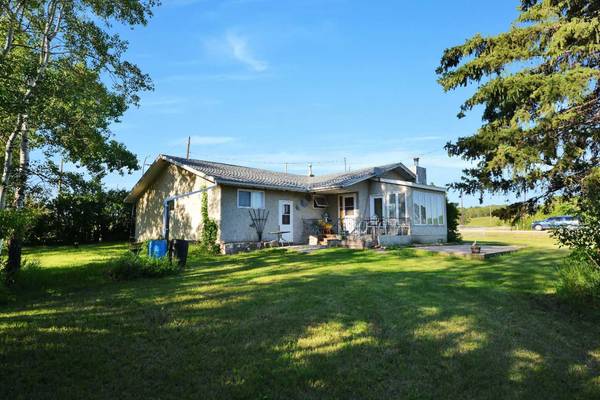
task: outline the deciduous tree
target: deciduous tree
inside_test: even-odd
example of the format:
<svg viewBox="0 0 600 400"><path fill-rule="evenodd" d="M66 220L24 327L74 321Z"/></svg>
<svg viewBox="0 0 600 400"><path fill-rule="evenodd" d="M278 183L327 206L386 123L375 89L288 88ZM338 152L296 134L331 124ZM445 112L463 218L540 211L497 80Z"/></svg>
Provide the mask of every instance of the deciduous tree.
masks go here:
<svg viewBox="0 0 600 400"><path fill-rule="evenodd" d="M112 136L109 126L118 120L130 104L137 104L139 91L151 89L150 80L137 66L123 59L128 44L113 32L112 24L117 23L134 26L146 24L156 0L0 0L0 77L0 135L4 141L3 165L0 176L0 209L5 208L10 197L15 209L24 208L28 181L34 172L43 178L43 162L32 168L29 155L32 147L40 149L48 160L59 154L65 159L98 175L111 171L130 171L137 168L137 158ZM12 239L9 248L9 266L12 271L19 268L21 242ZM14 165L13 158L17 152L19 157L18 165Z"/></svg>

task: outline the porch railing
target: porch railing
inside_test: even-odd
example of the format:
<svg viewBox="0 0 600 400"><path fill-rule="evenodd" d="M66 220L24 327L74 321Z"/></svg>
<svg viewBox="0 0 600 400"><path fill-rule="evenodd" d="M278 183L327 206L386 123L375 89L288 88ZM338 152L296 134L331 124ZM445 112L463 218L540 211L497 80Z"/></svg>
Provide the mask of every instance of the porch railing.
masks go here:
<svg viewBox="0 0 600 400"><path fill-rule="evenodd" d="M390 218L350 219L339 218L341 219L331 219L327 220L317 219L303 219L305 236L313 235L318 236L330 234L343 235L351 237L358 237L371 236L375 238L381 235L395 235L405 236L410 234L410 218Z"/></svg>
<svg viewBox="0 0 600 400"><path fill-rule="evenodd" d="M362 220L357 225L356 230L352 233L356 236L368 236L377 237L382 235L405 236L410 234L410 218L371 218Z"/></svg>
<svg viewBox="0 0 600 400"><path fill-rule="evenodd" d="M320 236L330 234L339 234L340 230L339 229L340 225L337 220L333 220L328 218L327 220L323 219L303 219L304 233L307 237L311 235Z"/></svg>

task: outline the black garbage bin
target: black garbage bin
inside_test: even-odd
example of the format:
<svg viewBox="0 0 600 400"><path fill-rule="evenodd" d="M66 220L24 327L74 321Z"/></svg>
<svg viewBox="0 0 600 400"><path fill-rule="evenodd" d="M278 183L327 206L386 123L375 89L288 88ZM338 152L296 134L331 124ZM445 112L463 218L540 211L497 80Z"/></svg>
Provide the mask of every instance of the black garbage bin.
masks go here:
<svg viewBox="0 0 600 400"><path fill-rule="evenodd" d="M190 243L186 240L177 239L172 241L172 256L177 260L180 267L184 267L187 262L189 244Z"/></svg>

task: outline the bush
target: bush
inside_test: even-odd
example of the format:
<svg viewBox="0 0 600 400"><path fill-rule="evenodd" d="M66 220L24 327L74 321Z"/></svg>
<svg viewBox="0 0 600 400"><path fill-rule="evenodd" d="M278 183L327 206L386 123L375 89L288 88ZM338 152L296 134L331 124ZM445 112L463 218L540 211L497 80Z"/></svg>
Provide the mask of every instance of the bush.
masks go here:
<svg viewBox="0 0 600 400"><path fill-rule="evenodd" d="M600 269L591 263L588 257L580 252L574 251L564 262L563 266L559 269L559 281L557 287L557 292L564 300L579 305L592 306L600 306Z"/></svg>
<svg viewBox="0 0 600 400"><path fill-rule="evenodd" d="M44 275L42 272L42 268L39 260L33 259L25 259L22 263L20 268L13 277L17 282L17 287L20 289L27 288L27 289L43 287L44 279ZM14 287L10 288L6 285L0 284L0 304L5 304L15 299L15 296ZM4 283L6 280L6 271L2 270L0 274L0 278Z"/></svg>
<svg viewBox="0 0 600 400"><path fill-rule="evenodd" d="M171 263L167 257L158 259L149 257L145 255L137 255L129 252L124 255L108 262L108 273L111 278L117 280L130 280L145 277L151 278L177 274L181 269L175 260Z"/></svg>
<svg viewBox="0 0 600 400"><path fill-rule="evenodd" d="M581 224L575 229L561 228L554 232L554 236L558 238L561 246L569 247L573 251L567 260L567 264L561 269L559 292L563 295L578 303L590 303L600 304L600 168L596 168L582 180L582 191L577 203L579 209L578 216Z"/></svg>
<svg viewBox="0 0 600 400"><path fill-rule="evenodd" d="M32 226L37 218L39 217L40 213L37 209L30 210L26 209L19 210L11 209L0 210L0 239L8 240L10 237L24 238L28 231Z"/></svg>
<svg viewBox="0 0 600 400"><path fill-rule="evenodd" d="M446 200L447 230L448 228L448 242L460 242L462 239L458 229L460 217L460 213L457 204L450 202Z"/></svg>
<svg viewBox="0 0 600 400"><path fill-rule="evenodd" d="M203 251L209 254L218 254L221 248L217 242L218 234L218 226L217 222L209 217L208 206L208 196L206 192L203 192L201 202L202 230L200 244Z"/></svg>

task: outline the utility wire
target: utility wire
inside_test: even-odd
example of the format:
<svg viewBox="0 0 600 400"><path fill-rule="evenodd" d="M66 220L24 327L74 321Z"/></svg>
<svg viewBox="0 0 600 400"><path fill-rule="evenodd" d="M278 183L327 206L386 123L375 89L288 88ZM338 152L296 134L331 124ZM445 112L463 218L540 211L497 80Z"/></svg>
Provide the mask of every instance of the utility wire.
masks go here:
<svg viewBox="0 0 600 400"><path fill-rule="evenodd" d="M337 164L344 165L344 160L315 161L296 161L292 162L278 161L254 160L250 160L234 157L213 157L215 156L206 158L210 158L229 161L246 163L253 164L275 165L290 166L297 165L306 166L307 164L320 165L330 165ZM201 156L194 155L194 158L199 159L206 159L205 157Z"/></svg>

